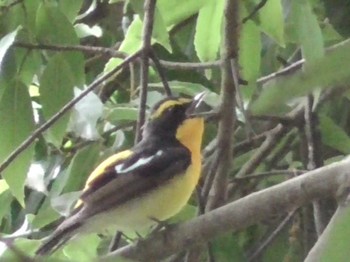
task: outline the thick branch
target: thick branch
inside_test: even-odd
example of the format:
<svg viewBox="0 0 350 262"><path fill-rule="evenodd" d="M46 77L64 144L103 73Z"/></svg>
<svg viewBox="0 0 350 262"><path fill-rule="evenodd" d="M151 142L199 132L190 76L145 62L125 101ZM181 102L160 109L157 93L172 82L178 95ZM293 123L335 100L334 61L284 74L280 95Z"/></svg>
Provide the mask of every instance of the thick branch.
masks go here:
<svg viewBox="0 0 350 262"><path fill-rule="evenodd" d="M303 205L320 198L334 196L340 187L350 186L350 157L345 160L317 169L274 186L251 194L234 202L221 207L187 222L157 233L155 233L148 238L132 245L127 246L116 251L107 256L106 259L110 259L119 256L139 261L157 261L182 250L187 250L200 243L204 243L224 233L242 230L250 226L268 218L273 214L288 212Z"/></svg>

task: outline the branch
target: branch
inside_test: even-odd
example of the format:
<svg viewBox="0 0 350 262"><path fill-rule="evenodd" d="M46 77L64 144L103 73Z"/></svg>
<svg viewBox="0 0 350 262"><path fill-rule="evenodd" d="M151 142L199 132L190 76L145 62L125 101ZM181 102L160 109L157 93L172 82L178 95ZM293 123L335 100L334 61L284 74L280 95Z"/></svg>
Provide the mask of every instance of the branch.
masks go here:
<svg viewBox="0 0 350 262"><path fill-rule="evenodd" d="M283 69L266 76L262 77L257 80L257 84L264 84L269 81L278 77L283 76L289 75L302 68L303 64L305 63L305 59L301 59L301 60L295 62L287 67L283 68ZM326 48L325 52L330 52L338 48L343 45L345 45L350 42L350 39L347 39L343 41L327 48Z"/></svg>
<svg viewBox="0 0 350 262"><path fill-rule="evenodd" d="M159 59L157 55L153 49L151 51L151 58L153 62L155 67L158 72L159 77L160 77L164 87L165 92L167 96L171 96L172 93L164 71Z"/></svg>
<svg viewBox="0 0 350 262"><path fill-rule="evenodd" d="M288 224L294 215L296 211L297 210L293 210L293 211L289 213L275 229L259 246L254 252L250 257L249 255L248 261L255 261L255 260L261 253L261 252L265 250L267 246L269 246L276 238L281 232Z"/></svg>
<svg viewBox="0 0 350 262"><path fill-rule="evenodd" d="M182 250L187 250L194 246L207 241L228 232L235 232L246 228L270 217L274 214L279 213L288 212L319 198L334 196L340 187L350 186L350 158L347 158L342 161L325 166L266 189L251 194L236 201L221 207L187 222L175 226L153 234L148 238L120 249L106 256L103 261L120 256L134 260L141 261L158 261Z"/></svg>
<svg viewBox="0 0 350 262"><path fill-rule="evenodd" d="M243 177L234 177L233 180L234 182L247 181L254 179L262 179L267 178L273 176L283 175L291 177L294 177L298 175L304 174L307 171L303 170L298 170L294 169L296 170L273 170L264 172L254 173L256 174L247 175Z"/></svg>
<svg viewBox="0 0 350 262"><path fill-rule="evenodd" d="M161 65L169 69L188 70L203 69L207 69L216 68L220 66L221 65L221 61L220 60L212 62L177 62L162 60L160 60Z"/></svg>
<svg viewBox="0 0 350 262"><path fill-rule="evenodd" d="M141 57L141 74L140 78L141 86L139 108L139 113L137 121L135 139L135 143L141 140L142 136L141 129L145 121L146 108L147 96L148 78L149 60L149 56L151 48L151 42L152 34L154 19L155 8L156 4L156 0L145 0L144 5L144 13L145 11L143 23L142 42L142 49L143 49Z"/></svg>
<svg viewBox="0 0 350 262"><path fill-rule="evenodd" d="M17 156L22 152L30 145L45 131L50 127L58 120L76 104L90 92L96 88L101 84L112 76L126 65L134 60L139 56L141 51L139 51L128 57L118 66L116 68L97 79L93 82L78 96L73 99L59 110L59 111L37 129L10 154L0 165L0 174L7 167L9 166L12 161L14 161Z"/></svg>
<svg viewBox="0 0 350 262"><path fill-rule="evenodd" d="M310 94L307 98L307 102L305 106L305 126L304 130L307 143L308 158L307 169L311 170L315 169L324 165L322 153L322 143L321 134L319 130L318 123L317 115L313 112L312 108L314 107L314 97ZM322 234L335 210L335 204L330 200L324 200L320 201L313 201L313 213L315 228L318 237Z"/></svg>
<svg viewBox="0 0 350 262"><path fill-rule="evenodd" d="M227 184L227 178L231 167L232 159L232 135L234 132L234 123L236 118L235 111L235 99L238 82L238 75L237 71L238 67L237 63L238 55L238 38L239 0L226 0L224 12L224 33L223 42L221 50L221 58L222 62L221 73L221 97L222 101L220 111L220 119L218 127L217 140L217 156L214 165L217 166L215 177L210 191L208 197L208 201L206 206L206 210L211 210L223 204L226 198Z"/></svg>
<svg viewBox="0 0 350 262"><path fill-rule="evenodd" d="M90 54L97 54L104 55L110 57L116 57L121 58L123 59L127 57L127 53L119 51L114 48L102 47L91 46L77 45L70 45L48 44L35 44L19 42L16 42L12 45L15 47L24 48L31 50L36 49L41 50L62 51L78 51Z"/></svg>
<svg viewBox="0 0 350 262"><path fill-rule="evenodd" d="M251 173L255 170L262 161L264 159L268 156L268 155L283 137L286 133L288 129L284 126L280 124L278 124L274 129L270 131L265 140L259 148L255 151L253 155L242 167L235 177L239 178Z"/></svg>
<svg viewBox="0 0 350 262"><path fill-rule="evenodd" d="M250 14L244 18L242 20L243 25L245 23L250 19L252 19L259 10L264 7L267 2L267 0L261 0L254 8Z"/></svg>
<svg viewBox="0 0 350 262"><path fill-rule="evenodd" d="M13 46L21 48L46 50L59 51L78 51L95 54L100 54L112 57L124 58L128 55L113 48L92 46L72 45L33 44L29 43L15 42ZM188 70L205 69L209 69L218 67L222 64L221 60L210 62L178 62L162 60L159 60L161 65L166 68L171 69ZM283 69L257 79L257 84L263 84L275 78L286 75L289 75L300 69L304 63L304 59L301 59ZM328 48L326 48L326 52L331 51L343 45L348 43L350 39L347 39Z"/></svg>

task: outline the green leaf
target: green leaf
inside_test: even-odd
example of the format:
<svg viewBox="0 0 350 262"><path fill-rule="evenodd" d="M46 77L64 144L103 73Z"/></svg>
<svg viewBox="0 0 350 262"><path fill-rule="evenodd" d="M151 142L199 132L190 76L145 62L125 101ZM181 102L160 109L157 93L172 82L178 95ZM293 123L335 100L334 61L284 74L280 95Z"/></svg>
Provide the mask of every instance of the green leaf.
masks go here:
<svg viewBox="0 0 350 262"><path fill-rule="evenodd" d="M96 143L88 146L81 150L75 155L70 164L68 168L68 179L65 187L62 193L66 193L69 192L82 190L84 186L88 176L94 168L99 157L100 145Z"/></svg>
<svg viewBox="0 0 350 262"><path fill-rule="evenodd" d="M217 261L223 262L240 261L242 262L247 261L242 250L239 246L235 237L232 233L228 233L215 239L215 240L211 242L211 244L213 255Z"/></svg>
<svg viewBox="0 0 350 262"><path fill-rule="evenodd" d="M51 223L59 218L60 216L57 211L52 208L51 204L48 199L41 207L39 210L39 211L35 217L32 222L32 226L35 228L41 228Z"/></svg>
<svg viewBox="0 0 350 262"><path fill-rule="evenodd" d="M345 131L339 126L330 118L327 116L323 114L319 116L321 135L322 135L322 142L326 145L331 147L341 152L346 155L350 153L350 138Z"/></svg>
<svg viewBox="0 0 350 262"><path fill-rule="evenodd" d="M125 107L113 107L113 108L107 111L106 114L105 119L110 122L113 123L124 120L128 120L133 121L137 119L138 115L138 110L137 108Z"/></svg>
<svg viewBox="0 0 350 262"><path fill-rule="evenodd" d="M68 64L65 59L60 53L51 58L41 77L40 86L40 99L42 106L43 113L46 119L48 119L56 113L68 102L73 98L74 77L73 73L70 69ZM69 118L69 114L64 114L49 130L49 141L58 147L61 145L62 138L65 134L67 127Z"/></svg>
<svg viewBox="0 0 350 262"><path fill-rule="evenodd" d="M35 50L30 51L23 49L16 49L15 56L17 65L20 65L19 72L17 72L17 75L19 75L21 80L24 84L28 86L32 83L34 74L40 69L41 63L41 59L39 51L33 51Z"/></svg>
<svg viewBox="0 0 350 262"><path fill-rule="evenodd" d="M40 42L44 43L59 44L78 44L79 42L73 26L66 17L57 6L49 4L49 2L45 1L39 7L37 11L36 24L36 33L38 38Z"/></svg>
<svg viewBox="0 0 350 262"><path fill-rule="evenodd" d="M5 248L4 248L3 252L0 257L1 257L1 261L7 261L18 262L23 261L23 253L27 256L33 256L41 241L35 240L30 240L22 238L15 238L15 241L11 244L17 249ZM52 261L50 260L46 260L45 258L45 261ZM2 243L0 243L4 245L6 244Z"/></svg>
<svg viewBox="0 0 350 262"><path fill-rule="evenodd" d="M293 17L296 23L299 43L301 44L303 56L306 60L306 63L310 63L316 61L324 55L323 36L316 17L311 8L309 1L301 0L297 0L292 2L293 8Z"/></svg>
<svg viewBox="0 0 350 262"><path fill-rule="evenodd" d="M192 218L196 217L198 212L197 207L194 206L189 204L186 204L181 210L180 212L173 217L169 219L170 224L175 224L192 219Z"/></svg>
<svg viewBox="0 0 350 262"><path fill-rule="evenodd" d="M134 53L141 48L142 41L141 37L142 27L142 22L139 17L138 15L137 17L135 17L131 24L128 28L126 35L123 41L120 46L119 51L126 52L124 53L130 54ZM111 58L106 64L104 70L104 72L109 72L111 71L120 64L123 60L119 58Z"/></svg>
<svg viewBox="0 0 350 262"><path fill-rule="evenodd" d="M277 78L275 82L268 86L266 86L261 94L255 102L252 107L253 112L261 114L274 111L277 112L284 103L296 97L305 95L317 88L325 88L343 84L347 84L350 79L350 44L346 43L316 61L310 63L307 71L303 72L301 70L293 75L288 77Z"/></svg>
<svg viewBox="0 0 350 262"><path fill-rule="evenodd" d="M0 99L2 95L2 94L6 88L11 86L14 80L17 76L17 65L15 57L15 53L13 49L9 49L3 59L2 64L0 64Z"/></svg>
<svg viewBox="0 0 350 262"><path fill-rule="evenodd" d="M174 1L164 0L160 0L156 2L159 9L164 19L165 23L167 27L177 24L182 21L197 13L207 2L206 0L182 0Z"/></svg>
<svg viewBox="0 0 350 262"><path fill-rule="evenodd" d="M152 37L154 40L160 44L170 52L171 52L171 48L168 31L161 12L159 10L157 6L156 5L154 16L153 28L152 33ZM138 13L142 20L144 19L144 3L143 1L135 0L130 0L130 2L134 10ZM140 37L140 39L142 34L141 32Z"/></svg>
<svg viewBox="0 0 350 262"><path fill-rule="evenodd" d="M13 202L13 197L9 189L4 191L2 191L0 195L0 203L2 203L0 206L0 219L1 221L4 217L9 215L11 208L12 200ZM0 184L2 184L7 183L3 180L0 180L0 182L4 182ZM6 185L8 188L7 184ZM1 188L0 191L2 190Z"/></svg>
<svg viewBox="0 0 350 262"><path fill-rule="evenodd" d="M226 2L223 0L210 0L200 9L197 20L195 37L194 42L195 48L198 58L202 61L212 61L217 58L221 40L221 36L224 4Z"/></svg>
<svg viewBox="0 0 350 262"><path fill-rule="evenodd" d="M34 128L33 113L29 94L26 86L19 82L14 82L13 84L5 89L0 101L0 145L0 162L3 162L13 150L14 150L30 135ZM33 153L33 146L31 146L23 152L2 172L2 176L8 185L12 193L20 203L24 206L24 187L25 181L32 157Z"/></svg>
<svg viewBox="0 0 350 262"><path fill-rule="evenodd" d="M350 209L348 204L346 207L342 206L336 212L336 216L332 220L330 224L326 229L324 233L327 233L327 238L325 238L324 248L322 248L322 251L319 257L321 262L336 261L348 261L350 254L350 250L348 244L350 241Z"/></svg>
<svg viewBox="0 0 350 262"><path fill-rule="evenodd" d="M265 33L277 42L280 46L284 47L285 45L284 32L284 25L283 12L282 7L281 0L268 0L264 6L259 12L260 24L262 31Z"/></svg>
<svg viewBox="0 0 350 262"><path fill-rule="evenodd" d="M99 237L95 234L91 234L89 235L85 235L78 238L77 240L69 242L67 246L65 246L64 250L64 254L68 257L70 261L83 262L88 261L92 261L92 257L93 258L97 256L97 249L98 245L100 242L100 237Z"/></svg>
<svg viewBox="0 0 350 262"><path fill-rule="evenodd" d="M58 1L59 7L63 14L65 14L65 15L72 24L75 20L79 12L82 7L83 0L77 0L73 1L69 0L61 0L59 2Z"/></svg>
<svg viewBox="0 0 350 262"><path fill-rule="evenodd" d="M21 3L25 6L20 6L20 10L21 8L24 12L24 13L23 17L25 18L25 23L23 24L22 22L22 26L29 31L29 35L33 36L35 35L36 21L36 13L42 1L40 0L32 0L30 1L24 1Z"/></svg>
<svg viewBox="0 0 350 262"><path fill-rule="evenodd" d="M245 87L241 89L244 93L244 98L250 98L256 86L256 80L260 74L261 52L262 47L261 42L261 36L260 31L257 26L253 22L248 20L242 27L241 34L239 41L239 64L241 68L241 72L243 79L248 81L249 86L245 86Z"/></svg>
<svg viewBox="0 0 350 262"><path fill-rule="evenodd" d="M9 187L6 182L5 180L1 179L0 180L0 194L1 194L7 190L9 189Z"/></svg>
<svg viewBox="0 0 350 262"><path fill-rule="evenodd" d="M37 12L36 23L36 31L38 39L42 43L52 44L57 45L57 44L68 45L79 45L79 39L75 31L74 27L67 18L61 11L57 6L51 5L45 1L40 6ZM79 52L64 52L65 59L70 67L70 71L74 72L73 76L74 82L77 86L81 86L85 83L84 60L83 55ZM56 52L52 53L55 54Z"/></svg>
<svg viewBox="0 0 350 262"><path fill-rule="evenodd" d="M142 31L142 22L139 16L136 16L128 28L127 32L123 41L120 46L119 50L126 53L131 54L137 51L141 47L142 41L141 35Z"/></svg>

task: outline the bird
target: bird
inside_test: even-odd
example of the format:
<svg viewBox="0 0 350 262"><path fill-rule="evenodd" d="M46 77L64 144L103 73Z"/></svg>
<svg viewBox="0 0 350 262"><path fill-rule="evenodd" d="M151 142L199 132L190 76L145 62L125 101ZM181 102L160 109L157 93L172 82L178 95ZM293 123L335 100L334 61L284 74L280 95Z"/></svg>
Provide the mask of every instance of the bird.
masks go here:
<svg viewBox="0 0 350 262"><path fill-rule="evenodd" d="M48 256L66 244L70 239L82 234L95 233L107 228L122 231L135 232L154 226L161 221L165 221L179 212L187 203L199 180L201 169L201 147L204 128L204 117L195 112L203 101L204 93L200 93L192 99L172 96L165 98L156 103L150 111L150 115L143 128L141 141L131 148L112 155L97 166L87 179L85 186L75 207L71 213L43 242L36 251L37 256Z"/></svg>

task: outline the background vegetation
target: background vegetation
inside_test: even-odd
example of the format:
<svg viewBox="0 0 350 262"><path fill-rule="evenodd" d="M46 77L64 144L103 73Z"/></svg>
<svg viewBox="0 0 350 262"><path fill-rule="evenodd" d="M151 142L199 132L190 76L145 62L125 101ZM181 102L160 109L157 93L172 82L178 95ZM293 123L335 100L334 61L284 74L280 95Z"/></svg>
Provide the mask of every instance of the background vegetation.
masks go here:
<svg viewBox="0 0 350 262"><path fill-rule="evenodd" d="M155 253L150 254L136 244L132 250L114 254L155 262L168 255L170 261L301 261L308 255L309 262L316 258L326 261L347 261L349 253L350 222L346 190L349 186L349 160L344 158L350 151L350 93L347 85L350 78L349 3L345 0L330 1L324 0L251 0L245 1L205 0L158 0L154 9L155 1L127 0L74 0L1 0L0 5L0 239L0 260L23 261L32 255L41 241L54 227L54 221L67 214L78 197L88 175L99 162L115 152L131 146L138 140L146 112L154 102L169 93L191 96L203 91L207 91L206 102L214 110L207 124L203 146L203 174L197 192L186 207L172 222L193 221L169 232L170 241L159 241L161 234L147 242ZM69 243L64 250L56 253L52 260L86 261L105 254L114 235L112 231L101 235L93 234ZM118 242L119 246L132 243L123 236ZM226 209L211 210L223 205L231 209ZM315 172L310 171L323 166L327 167ZM342 203L337 209L335 198ZM195 216L208 213L197 220ZM260 195L252 193L264 189Z"/></svg>

